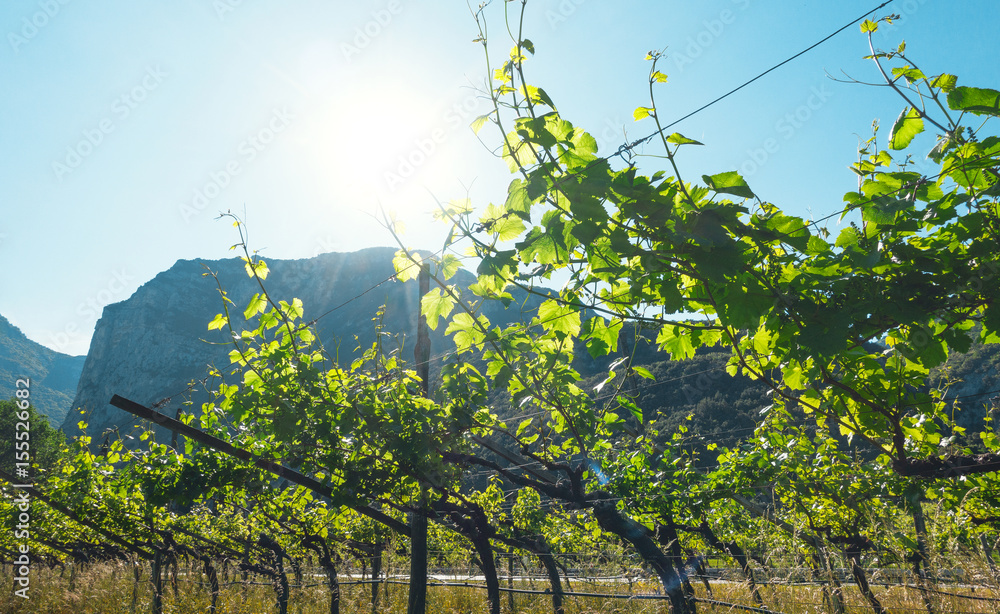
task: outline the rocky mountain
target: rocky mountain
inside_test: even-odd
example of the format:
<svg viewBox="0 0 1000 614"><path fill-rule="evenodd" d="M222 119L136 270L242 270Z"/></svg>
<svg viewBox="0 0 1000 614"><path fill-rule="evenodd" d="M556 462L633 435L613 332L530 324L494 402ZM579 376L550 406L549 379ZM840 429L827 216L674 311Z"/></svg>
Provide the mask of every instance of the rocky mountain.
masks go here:
<svg viewBox="0 0 1000 614"><path fill-rule="evenodd" d="M984 345L976 341L967 353L951 355L946 363L932 373L932 379L938 387L945 389L945 398L952 402L954 414L957 424L971 433L977 433L983 429L985 418L990 415L996 421L1000 416L996 414L1000 408L1000 345ZM995 421L991 428L995 430L1000 427Z"/></svg>
<svg viewBox="0 0 1000 614"><path fill-rule="evenodd" d="M88 433L98 445L108 429L127 435L137 422L132 416L107 404L114 393L146 405L156 405L170 416L189 399L199 405L208 395L197 386L188 391L188 384L205 378L210 364L225 370L229 365L230 342L223 330L208 331L207 325L223 308L220 285L236 306L229 306L235 322L241 321L243 308L259 287L247 276L241 259L204 262L183 260L140 287L128 300L106 307L96 329L71 407L80 409L67 415L62 428L70 437L80 433L77 424L81 419L88 423ZM384 304L384 330L414 339L419 300L417 283L393 281L392 248L372 248L353 253L332 253L301 260L267 260L270 272L265 284L275 300L302 299L307 321L317 318L318 337L331 355L347 358L359 347L366 348L375 340L375 314ZM647 367L656 379L627 382L622 391L638 394L637 404L666 432L685 422L699 444L720 443L727 445L750 435L761 416L760 409L769 403L766 391L759 383L725 374L728 352L720 349L701 350L691 361L675 362L656 350L650 339L639 338L632 341L636 362ZM986 413L996 406L1000 384L1000 346L974 346L968 354L952 356L946 370L953 382L948 397L959 402L956 418L971 431L981 430ZM519 296L506 311L500 304L491 305L486 314L497 325L530 318L541 299ZM601 381L598 375L615 357L594 361L582 350L576 364L589 388ZM448 352L453 346L440 327L432 333L432 356ZM78 371L51 367L46 381L61 381L70 389ZM473 282L472 275L463 271L454 280L462 286ZM517 413L514 407L497 407L502 415ZM404 349L403 358L412 359L412 341Z"/></svg>
<svg viewBox="0 0 1000 614"><path fill-rule="evenodd" d="M187 392L188 383L204 379L210 364L224 369L230 365L228 354L233 349L226 332L207 329L207 324L224 309L219 286L236 305L229 308L235 322L243 321L242 311L254 293L261 292L255 281L247 276L242 259L210 261L182 260L142 286L127 300L107 306L97 324L72 406L79 410L67 416L62 428L69 437L79 434L78 421L88 422L87 433L99 444L108 428L126 435L137 422L133 416L107 404L115 393L147 406L158 404L160 410L171 415L190 397L197 404L207 399L205 392ZM416 280L401 283L393 280L393 248L372 248L352 253L330 253L302 260L266 260L270 272L264 284L274 300L302 299L305 321L319 318L316 326L320 341L332 356L348 357L359 347L368 348L375 339L375 314L385 304L384 329L414 339L420 298ZM497 323L519 320L523 305L515 301L505 313L501 305L492 306L487 315ZM432 332L432 355L449 350L453 343L443 337L443 326ZM471 274L461 271L455 279L462 285L473 282ZM412 343L403 348L405 359L412 360Z"/></svg>
<svg viewBox="0 0 1000 614"><path fill-rule="evenodd" d="M86 357L62 354L30 340L4 317L0 316L0 398L9 398L14 394L16 378L30 377L30 400L40 414L47 416L53 427L62 423L71 407Z"/></svg>

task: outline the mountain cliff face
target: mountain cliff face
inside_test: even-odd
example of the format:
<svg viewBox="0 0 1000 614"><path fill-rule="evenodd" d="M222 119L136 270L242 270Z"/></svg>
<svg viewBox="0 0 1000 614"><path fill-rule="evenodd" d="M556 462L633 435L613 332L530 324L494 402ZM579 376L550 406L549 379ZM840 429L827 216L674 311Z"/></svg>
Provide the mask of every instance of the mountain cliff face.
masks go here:
<svg viewBox="0 0 1000 614"><path fill-rule="evenodd" d="M235 306L229 306L235 324L243 321L242 311L253 294L261 290L247 276L241 259L203 262L182 260L138 289L128 300L105 307L80 375L80 357L65 357L32 343L0 317L0 385L13 384L13 377L4 374L4 370L32 375L32 397L41 409L46 388L77 392L70 405L68 392L62 392L61 407L79 408L65 417L63 429L69 437L79 434L78 421L88 422L87 434L99 445L110 428L126 436L139 421L107 403L116 394L173 415L189 398L197 407L209 397L198 385L188 392L188 384L205 378L210 364L228 372L231 346L226 331L208 331L207 325L224 307L213 272ZM329 354L348 360L357 347L368 348L375 338L374 318L379 307L385 305L384 330L414 339L419 302L417 282L393 282L392 248L373 248L353 253L332 253L301 260L267 260L270 272L265 285L274 300L302 299L306 322L317 318L316 331ZM751 434L768 397L760 384L724 373L728 352L705 350L691 361L673 362L645 341L635 348L637 364L646 365L656 376L655 382L631 383L624 389L638 394L647 419L655 419L662 430L673 430L689 413L695 416L689 427L708 441L729 445ZM947 366L954 381L948 397L959 402L958 421L972 433L982 429L985 414L996 407L1000 365L1000 346L975 346L967 355L954 355ZM529 319L542 299L517 295L507 310L495 302L484 312L496 326ZM585 379L606 370L614 356L595 361L581 350L575 364ZM454 346L441 327L431 333L432 356L449 352ZM55 355L48 359L10 358L27 352L6 350L16 337L15 347L35 346L35 354ZM472 283L473 276L462 270L453 281L461 286ZM404 345L403 359L412 360L413 343ZM36 363L40 365L36 371L14 369ZM500 414L516 413L516 408L500 407ZM162 443L170 440L165 432L157 437Z"/></svg>
<svg viewBox="0 0 1000 614"><path fill-rule="evenodd" d="M54 427L62 423L72 405L73 398L85 359L83 356L71 356L54 351L30 340L4 317L0 316L0 398L9 398L15 393L15 379L23 377L30 378L30 400L39 412L47 417Z"/></svg>
<svg viewBox="0 0 1000 614"><path fill-rule="evenodd" d="M954 415L957 423L971 433L976 433L983 430L985 417L992 414L994 419L999 417L996 412L1000 409L1000 345L985 345L975 342L966 354L953 354L942 368L936 370L932 374L942 386L945 381L951 382L947 387L945 398L954 402ZM996 429L998 424L994 423L991 428Z"/></svg>
<svg viewBox="0 0 1000 614"><path fill-rule="evenodd" d="M128 300L107 306L97 324L73 404L80 411L69 414L62 427L69 437L79 434L78 421L88 422L87 433L99 445L107 429L118 429L122 436L132 431L136 418L107 404L115 393L147 406L163 402L159 410L172 416L189 396L197 404L207 400L205 393L184 393L188 383L204 379L210 364L226 371L230 364L228 354L233 348L225 331L207 331L207 324L224 308L212 270L234 305L229 307L234 322L243 322L243 310L253 294L261 290L246 274L242 260L235 259L203 262L182 260L138 289ZM419 304L417 281L393 282L392 248L372 248L352 253L330 253L303 260L266 260L270 272L264 284L274 300L302 299L305 322L319 317L316 327L320 341L332 356L347 357L358 347L367 348L375 339L373 318L381 304L386 306L383 323L388 331L414 338ZM432 333L432 355L447 351L452 345L440 327ZM497 313L497 306L488 315L507 322L519 317L516 303L507 314ZM458 283L471 283L472 275L460 271ZM412 344L405 345L403 357L412 361Z"/></svg>

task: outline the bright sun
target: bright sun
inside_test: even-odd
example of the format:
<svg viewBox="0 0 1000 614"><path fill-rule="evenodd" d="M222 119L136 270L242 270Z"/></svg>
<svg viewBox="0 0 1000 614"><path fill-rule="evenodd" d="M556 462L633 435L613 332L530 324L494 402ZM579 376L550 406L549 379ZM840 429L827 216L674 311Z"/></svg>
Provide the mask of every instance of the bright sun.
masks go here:
<svg viewBox="0 0 1000 614"><path fill-rule="evenodd" d="M449 108L415 92L391 84L369 83L331 94L329 107L314 110L308 148L315 160L322 160L328 189L334 194L350 194L370 202L377 200L389 209L400 211L426 210L433 204L425 188L454 173L447 152L457 124L448 114ZM462 127L466 126L465 117L460 117Z"/></svg>

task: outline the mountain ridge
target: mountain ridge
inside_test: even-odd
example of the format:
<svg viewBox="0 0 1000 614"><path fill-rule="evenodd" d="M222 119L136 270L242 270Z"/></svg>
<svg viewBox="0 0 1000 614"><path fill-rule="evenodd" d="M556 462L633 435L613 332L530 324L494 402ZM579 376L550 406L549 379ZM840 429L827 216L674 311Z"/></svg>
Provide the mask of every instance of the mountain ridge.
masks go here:
<svg viewBox="0 0 1000 614"><path fill-rule="evenodd" d="M72 356L55 351L29 339L21 330L0 314L0 398L9 398L16 392L16 379L27 377L30 382L30 400L40 414L45 415L53 426L61 424L69 411L85 361L85 356Z"/></svg>
<svg viewBox="0 0 1000 614"><path fill-rule="evenodd" d="M232 346L228 331L208 330L207 325L224 308L219 285L234 304L229 307L233 323L243 322L243 310L253 294L260 292L256 281L248 277L241 258L209 261L181 260L138 288L130 298L105 307L95 331L72 406L80 411L67 416L62 426L69 438L80 433L77 423L83 420L94 443L100 443L110 429L124 436L136 422L132 416L107 404L115 393L145 405L156 405L171 416L188 400L197 405L209 399L207 393L186 386L205 378L211 365L223 370L231 364L228 356ZM265 259L270 271L264 284L273 300L302 299L305 323L315 319L318 338L331 355L344 357L375 342L375 315L383 305L382 324L387 332L414 339L420 301L417 281L397 282L392 262L395 248L375 247L349 253L331 253L295 260ZM528 311L542 301L539 297L526 296L506 310L498 304L490 304L486 314L499 324L521 318L525 313L518 308L524 303ZM442 326L431 332L432 353L453 347ZM475 281L471 273L461 270L452 281L464 286Z"/></svg>
<svg viewBox="0 0 1000 614"><path fill-rule="evenodd" d="M234 324L243 322L243 307L260 288L247 275L241 258L217 260L180 259L141 286L127 299L104 307L86 358L66 356L33 342L0 315L0 386L3 395L12 394L15 376L32 376L32 402L70 437L82 433L77 425L83 419L96 446L110 429L125 437L137 420L107 403L115 393L172 415L188 401L196 406L209 399L206 391L187 385L205 378L211 365L227 371L232 344L227 331L208 331L208 322L224 309L219 284L226 291ZM374 341L376 312L385 304L382 325L401 340L413 338L420 303L416 281L396 282L392 262L395 248L375 247L349 253L330 253L302 259L266 259L271 272L264 284L274 300L302 299L306 323L316 318L319 338L330 354L344 359ZM645 418L671 431L693 413L691 427L707 441L752 433L768 394L758 383L725 374L728 352L708 347L690 361L669 361L650 339L633 339L634 359L656 375L655 382L624 387L640 395ZM974 346L969 354L951 356L947 366L953 383L946 398L960 402L959 423L972 432L981 430L986 414L997 408L1000 365L1000 346ZM544 297L518 292L509 309L489 301L484 312L496 326L529 319ZM604 377L599 375L615 357L593 361L582 348L574 362L591 388ZM454 348L451 340L444 337L444 325L432 332L432 355L446 354ZM475 281L471 273L461 269L452 281L464 287ZM516 408L499 408L504 413L516 413Z"/></svg>

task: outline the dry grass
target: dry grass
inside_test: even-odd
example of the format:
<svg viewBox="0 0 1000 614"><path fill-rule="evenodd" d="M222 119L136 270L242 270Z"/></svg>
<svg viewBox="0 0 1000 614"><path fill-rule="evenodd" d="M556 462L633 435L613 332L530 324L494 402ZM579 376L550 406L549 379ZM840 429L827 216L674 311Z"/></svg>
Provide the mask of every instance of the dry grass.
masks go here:
<svg viewBox="0 0 1000 614"><path fill-rule="evenodd" d="M0 614L128 614L149 612L152 600L148 566L144 570L133 601L134 578L132 568L124 564L100 564L77 570L73 579L69 570L33 568L29 600L12 597L12 581L6 569L0 576ZM239 577L220 577L222 585L217 614L268 614L276 611L274 589L259 579L247 586L242 585ZM182 567L176 594L169 582L165 582L163 601L165 614L205 613L209 611L210 594L200 575ZM771 610L788 614L825 613L821 590L816 586L770 585L762 588L763 599ZM428 614L488 614L484 590L462 587L430 587L428 598ZM649 614L668 611L663 601L588 597L567 597L566 614ZM307 587L292 590L289 607L289 614L327 614L329 596L322 577L307 577ZM901 587L872 586L884 606L892 613L927 612L919 592ZM1000 602L964 599L948 595L932 594L932 606L937 614L961 612L996 612ZM372 614L371 590L369 585L344 585L342 589L341 613L346 614ZM378 614L406 614L407 589L403 585L385 584L380 586ZM545 595L514 594L514 612L528 614L549 614L552 600ZM740 584L715 582L712 596L719 601L752 605L746 587ZM842 591L850 614L872 611L855 587L846 584ZM940 586L939 590L990 599L1000 599L1000 591L984 588L975 589ZM582 592L628 592L628 585L590 585L575 580L571 590ZM700 604L699 613L739 612L728 607ZM631 589L637 593L655 593L655 585L637 584ZM502 597L503 610L509 611L510 599L506 593ZM705 587L696 585L698 597L706 597ZM524 583L516 587L530 589L531 585ZM534 588L544 588L536 582Z"/></svg>

